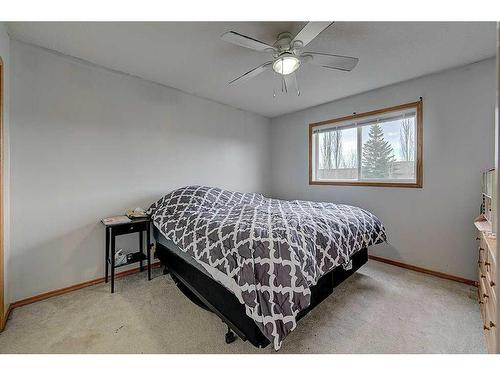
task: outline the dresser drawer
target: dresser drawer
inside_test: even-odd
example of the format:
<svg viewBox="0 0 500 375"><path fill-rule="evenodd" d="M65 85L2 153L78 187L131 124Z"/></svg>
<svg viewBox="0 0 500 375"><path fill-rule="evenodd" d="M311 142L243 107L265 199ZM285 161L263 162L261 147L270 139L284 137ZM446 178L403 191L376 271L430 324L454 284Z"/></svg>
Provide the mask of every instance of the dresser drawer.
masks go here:
<svg viewBox="0 0 500 375"><path fill-rule="evenodd" d="M484 250L483 252L481 248L479 248L478 259L478 266L480 267L484 267L485 259L485 255Z"/></svg>
<svg viewBox="0 0 500 375"><path fill-rule="evenodd" d="M487 319L486 314L486 310L485 301L482 294L480 290L478 288L478 299L479 303L481 320L483 322L483 326Z"/></svg>
<svg viewBox="0 0 500 375"><path fill-rule="evenodd" d="M490 235L483 233L481 233L480 248L484 248L484 261L490 263L495 266L496 266L496 255L495 257L496 249L496 238Z"/></svg>
<svg viewBox="0 0 500 375"><path fill-rule="evenodd" d="M492 280L489 273L487 271L485 280L486 294L490 296L491 301L492 301L494 306L496 306L497 298L496 300L496 295L497 289L496 285Z"/></svg>
<svg viewBox="0 0 500 375"><path fill-rule="evenodd" d="M496 240L490 236L482 232L479 237L479 252L478 263L480 267L483 267L483 272L488 273L491 281L495 282L496 278L496 256L494 255L495 249Z"/></svg>
<svg viewBox="0 0 500 375"><path fill-rule="evenodd" d="M487 257L487 249L486 247L482 245L482 241L481 240L478 250L478 257L479 261L483 263L486 261Z"/></svg>
<svg viewBox="0 0 500 375"><path fill-rule="evenodd" d="M497 327L493 327L489 329L484 329L485 342L486 346L487 352L491 354L495 354L496 352L496 343Z"/></svg>
<svg viewBox="0 0 500 375"><path fill-rule="evenodd" d="M496 327L496 299L495 290L488 283L488 277L483 277L486 275L480 273L480 278L478 292L479 303L480 305L481 317L483 321L485 331L495 327Z"/></svg>
<svg viewBox="0 0 500 375"><path fill-rule="evenodd" d="M490 353L495 353L496 345L496 338L497 326L493 317L495 312L490 309L494 306L490 303L484 305L483 329L484 334L486 343L487 351Z"/></svg>
<svg viewBox="0 0 500 375"><path fill-rule="evenodd" d="M497 270L495 258L489 253L487 253L487 256L484 262L484 268L490 279L491 282L492 280L495 284L496 276L496 270Z"/></svg>
<svg viewBox="0 0 500 375"><path fill-rule="evenodd" d="M487 284L487 278L485 274L481 272L481 269L479 272L479 289L480 300L482 300L485 304L489 302L492 298L491 288Z"/></svg>
<svg viewBox="0 0 500 375"><path fill-rule="evenodd" d="M479 260L478 263L478 274L480 279L483 278L483 280L486 276L486 272L487 273L485 265L486 261L483 261Z"/></svg>
<svg viewBox="0 0 500 375"><path fill-rule="evenodd" d="M148 224L149 223L145 221L143 222L131 223L114 227L112 227L113 234L118 235L126 234L129 233L133 233L147 230Z"/></svg>

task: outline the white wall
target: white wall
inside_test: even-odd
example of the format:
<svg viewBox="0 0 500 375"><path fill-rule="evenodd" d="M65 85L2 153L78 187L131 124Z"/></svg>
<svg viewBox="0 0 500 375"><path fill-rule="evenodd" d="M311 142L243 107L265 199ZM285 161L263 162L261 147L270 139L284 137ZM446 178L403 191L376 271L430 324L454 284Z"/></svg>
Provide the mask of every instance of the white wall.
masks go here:
<svg viewBox="0 0 500 375"><path fill-rule="evenodd" d="M10 258L10 201L9 176L10 172L9 137L9 117L10 97L9 90L10 62L10 41L5 24L0 22L0 56L2 59L4 72L3 93L4 97L3 104L3 143L4 147L3 162L3 177L4 195L3 199L4 219L4 292L4 298L5 312L10 300L9 285L10 268L9 270Z"/></svg>
<svg viewBox="0 0 500 375"><path fill-rule="evenodd" d="M354 204L371 210L386 223L390 245L373 248L374 254L443 272L475 279L475 233L472 221L479 209L480 171L493 166L494 130L495 66L492 60L402 83L274 119L271 125L268 119L133 77L113 72L18 42L11 41L11 90L11 249L9 263L9 302L102 276L104 232L99 218L121 213L128 207L147 206L164 193L183 185L198 183L245 191L259 191L287 199L308 199ZM424 189L308 186L307 126L313 122L417 100L420 95L424 98ZM117 245L131 247L130 242L122 241Z"/></svg>
<svg viewBox="0 0 500 375"><path fill-rule="evenodd" d="M269 119L122 74L109 71L18 42L11 42L11 124L12 257L10 269L11 300L16 300L103 276L104 270L104 230L99 221L102 217L123 213L126 208L148 205L172 189L189 184L203 184L243 191L269 191ZM120 242L118 246L130 246L130 242ZM138 241L135 234L133 245Z"/></svg>
<svg viewBox="0 0 500 375"><path fill-rule="evenodd" d="M491 59L464 67L416 79L351 97L273 119L271 124L272 194L285 199L301 199L353 204L370 210L381 218L387 227L389 244L373 248L373 254L426 268L476 280L477 256L476 234L472 221L479 211L481 187L481 171L494 166L495 59ZM424 116L424 189L339 186L308 186L308 127L309 123L391 106L417 100L421 95L424 100L423 112Z"/></svg>

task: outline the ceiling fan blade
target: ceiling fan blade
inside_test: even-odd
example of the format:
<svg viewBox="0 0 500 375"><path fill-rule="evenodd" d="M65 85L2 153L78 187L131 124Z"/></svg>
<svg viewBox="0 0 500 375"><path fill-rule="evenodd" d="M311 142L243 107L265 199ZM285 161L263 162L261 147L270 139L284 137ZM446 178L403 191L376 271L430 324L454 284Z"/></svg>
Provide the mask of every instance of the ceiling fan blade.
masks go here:
<svg viewBox="0 0 500 375"><path fill-rule="evenodd" d="M274 50L273 47L265 43L255 39L238 33L233 31L229 31L221 35L221 39L222 39L230 43L234 44L257 51L261 51Z"/></svg>
<svg viewBox="0 0 500 375"><path fill-rule="evenodd" d="M313 58L309 58L304 61L311 64L327 68L340 70L345 71L351 71L357 64L359 60L358 58L346 56L328 54L324 53L312 52L303 52L304 57L310 56Z"/></svg>
<svg viewBox="0 0 500 375"><path fill-rule="evenodd" d="M228 85L245 82L246 81L258 75L267 70L271 67L273 63L272 61L269 61L253 69L234 79L228 83Z"/></svg>
<svg viewBox="0 0 500 375"><path fill-rule="evenodd" d="M294 38L291 43L293 47L294 43L299 41L302 43L302 47L307 45L309 43L315 38L324 30L330 26L334 22L308 22L300 31Z"/></svg>

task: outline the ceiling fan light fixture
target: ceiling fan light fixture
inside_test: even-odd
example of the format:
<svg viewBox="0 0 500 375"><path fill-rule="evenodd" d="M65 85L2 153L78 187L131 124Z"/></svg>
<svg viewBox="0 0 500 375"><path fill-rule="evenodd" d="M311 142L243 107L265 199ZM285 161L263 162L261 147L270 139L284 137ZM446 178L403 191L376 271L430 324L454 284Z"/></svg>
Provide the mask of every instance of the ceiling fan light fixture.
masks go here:
<svg viewBox="0 0 500 375"><path fill-rule="evenodd" d="M273 63L273 70L277 73L282 75L286 75L290 74L294 72L299 68L300 64L300 60L296 57L290 54L291 55L283 55L276 59Z"/></svg>

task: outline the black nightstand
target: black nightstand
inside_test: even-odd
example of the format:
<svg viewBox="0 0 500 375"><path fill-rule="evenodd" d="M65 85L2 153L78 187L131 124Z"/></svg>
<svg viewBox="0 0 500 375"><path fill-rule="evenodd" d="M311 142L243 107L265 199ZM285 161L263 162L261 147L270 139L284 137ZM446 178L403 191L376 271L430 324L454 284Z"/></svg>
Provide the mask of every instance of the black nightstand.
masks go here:
<svg viewBox="0 0 500 375"><path fill-rule="evenodd" d="M151 254L150 231L150 226L151 222L150 218L141 218L137 219L134 219L127 223L105 225L106 236L105 267L105 282L108 283L109 265L111 268L111 293L114 293L114 289L115 269L121 267L139 262L140 264L140 271L143 272L143 262L147 260L148 280L151 280ZM132 259L121 265L115 267L115 237L121 235L129 234L131 233L139 233L139 251L132 254ZM146 254L144 254L144 232L146 232Z"/></svg>

